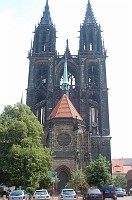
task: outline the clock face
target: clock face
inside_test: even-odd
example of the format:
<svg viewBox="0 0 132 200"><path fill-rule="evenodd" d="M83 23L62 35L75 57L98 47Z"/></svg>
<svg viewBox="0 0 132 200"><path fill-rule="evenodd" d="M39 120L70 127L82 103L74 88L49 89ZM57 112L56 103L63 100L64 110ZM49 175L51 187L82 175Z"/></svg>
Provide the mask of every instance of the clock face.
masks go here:
<svg viewBox="0 0 132 200"><path fill-rule="evenodd" d="M71 140L71 138L69 134L63 133L61 135L60 133L57 139L59 145L62 146L66 146L70 144Z"/></svg>
<svg viewBox="0 0 132 200"><path fill-rule="evenodd" d="M92 122L92 127L95 128L97 127L97 123L96 122Z"/></svg>

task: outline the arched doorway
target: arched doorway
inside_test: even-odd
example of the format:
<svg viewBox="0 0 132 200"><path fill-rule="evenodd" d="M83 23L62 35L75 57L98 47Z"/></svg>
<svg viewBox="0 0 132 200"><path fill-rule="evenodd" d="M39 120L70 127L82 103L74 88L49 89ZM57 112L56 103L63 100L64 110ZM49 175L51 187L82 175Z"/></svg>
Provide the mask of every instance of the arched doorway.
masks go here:
<svg viewBox="0 0 132 200"><path fill-rule="evenodd" d="M60 192L61 190L61 189L65 188L66 185L69 180L70 180L71 176L70 169L68 167L64 166L60 166L60 167L56 169L56 171L58 175L59 182L57 186L57 191Z"/></svg>

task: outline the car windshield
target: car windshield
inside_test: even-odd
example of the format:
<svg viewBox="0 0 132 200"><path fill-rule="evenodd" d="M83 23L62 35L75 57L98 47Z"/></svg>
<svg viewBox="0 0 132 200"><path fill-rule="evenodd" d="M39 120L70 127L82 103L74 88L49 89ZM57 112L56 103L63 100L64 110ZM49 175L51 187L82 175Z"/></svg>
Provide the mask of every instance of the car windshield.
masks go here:
<svg viewBox="0 0 132 200"><path fill-rule="evenodd" d="M115 188L116 191L123 191L122 188Z"/></svg>
<svg viewBox="0 0 132 200"><path fill-rule="evenodd" d="M19 190L17 191L12 191L10 194L10 196L19 196L23 194L23 192Z"/></svg>
<svg viewBox="0 0 132 200"><path fill-rule="evenodd" d="M103 186L99 189L104 190L114 190L115 188L111 185L105 185L107 186Z"/></svg>
<svg viewBox="0 0 132 200"><path fill-rule="evenodd" d="M76 193L72 190L63 190L63 194L68 195L74 194Z"/></svg>
<svg viewBox="0 0 132 200"><path fill-rule="evenodd" d="M89 189L88 192L90 194L94 194L92 193L99 194L101 193L99 189Z"/></svg>
<svg viewBox="0 0 132 200"><path fill-rule="evenodd" d="M36 190L35 195L46 195L47 193L47 191L37 191Z"/></svg>

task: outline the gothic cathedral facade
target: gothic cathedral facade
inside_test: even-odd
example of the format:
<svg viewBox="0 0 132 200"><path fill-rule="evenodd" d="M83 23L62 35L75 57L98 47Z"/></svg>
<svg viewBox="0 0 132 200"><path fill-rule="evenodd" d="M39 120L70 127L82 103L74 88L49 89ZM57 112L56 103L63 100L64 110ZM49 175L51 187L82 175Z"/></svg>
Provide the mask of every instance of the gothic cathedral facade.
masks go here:
<svg viewBox="0 0 132 200"><path fill-rule="evenodd" d="M50 148L53 159L53 171L57 171L57 175L60 180L58 187L60 189L65 186L65 185L71 177L72 170L79 169L85 169L89 162L98 158L99 154L102 154L111 163L111 140L109 124L108 92L106 74L106 60L107 56L105 48L102 41L100 25L97 25L91 5L90 0L88 0L84 21L80 27L79 48L78 55L71 55L69 47L68 40L66 42L66 47L64 55L58 55L56 48L56 29L52 21L50 13L49 5L47 0L39 25L35 27L33 44L28 54L29 62L29 70L27 94L27 103L40 122L44 127L44 136L43 141L48 148Z"/></svg>

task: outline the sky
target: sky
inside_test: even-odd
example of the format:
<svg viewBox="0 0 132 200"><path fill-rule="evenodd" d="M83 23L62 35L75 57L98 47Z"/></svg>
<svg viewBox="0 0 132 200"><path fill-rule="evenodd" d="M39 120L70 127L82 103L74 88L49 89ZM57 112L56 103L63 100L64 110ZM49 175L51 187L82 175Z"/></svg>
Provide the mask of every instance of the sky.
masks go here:
<svg viewBox="0 0 132 200"><path fill-rule="evenodd" d="M132 10L132 0L91 0L92 7L97 23L101 24L102 36L103 37L108 56L106 60L107 84L109 91L109 114L110 122L111 148L111 152L112 158L132 158ZM24 104L26 101L26 91L28 80L29 61L27 57L31 45L31 41L33 38L35 26L40 20L45 6L46 0L4 0L0 0L0 78L0 113L2 113L4 106L13 105L20 101L23 93ZM76 55L79 47L79 34L80 24L82 24L84 19L88 0L49 0L50 14L57 31L57 52L63 55L66 47L66 39L69 39L69 47L72 55Z"/></svg>

